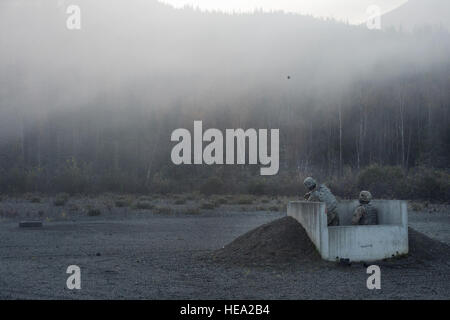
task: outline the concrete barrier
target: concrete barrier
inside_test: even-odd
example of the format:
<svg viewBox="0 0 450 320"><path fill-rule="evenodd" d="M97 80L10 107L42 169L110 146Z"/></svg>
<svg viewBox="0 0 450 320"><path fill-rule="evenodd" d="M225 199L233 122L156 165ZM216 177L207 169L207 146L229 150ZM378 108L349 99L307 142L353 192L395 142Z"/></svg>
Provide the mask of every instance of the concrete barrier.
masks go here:
<svg viewBox="0 0 450 320"><path fill-rule="evenodd" d="M297 220L303 227L321 255L323 259L330 261L345 259L352 261L374 261L408 253L408 219L406 202L395 200L376 200L371 202L378 210L379 225L371 226L351 226L351 220L354 209L360 204L356 201L341 201L336 209L340 219L340 226L327 226L327 222L324 203L300 201L296 202L289 202L287 214Z"/></svg>
<svg viewBox="0 0 450 320"><path fill-rule="evenodd" d="M300 202L290 202L288 205L288 215L295 219L303 226L309 237L316 247L323 259L328 259L328 245L329 243L327 227L327 218L325 215L325 203L309 202L302 201Z"/></svg>
<svg viewBox="0 0 450 320"><path fill-rule="evenodd" d="M20 222L19 223L19 227L22 228L41 228L43 225L41 221L22 221Z"/></svg>

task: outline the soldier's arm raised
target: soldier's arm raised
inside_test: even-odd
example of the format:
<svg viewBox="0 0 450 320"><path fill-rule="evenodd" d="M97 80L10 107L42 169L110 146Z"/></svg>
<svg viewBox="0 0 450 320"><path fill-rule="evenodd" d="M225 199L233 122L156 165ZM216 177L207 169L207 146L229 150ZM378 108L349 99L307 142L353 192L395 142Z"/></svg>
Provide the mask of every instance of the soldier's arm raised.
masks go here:
<svg viewBox="0 0 450 320"><path fill-rule="evenodd" d="M309 193L309 198L306 200L310 201L315 202L320 202L320 199L317 191L314 191Z"/></svg>

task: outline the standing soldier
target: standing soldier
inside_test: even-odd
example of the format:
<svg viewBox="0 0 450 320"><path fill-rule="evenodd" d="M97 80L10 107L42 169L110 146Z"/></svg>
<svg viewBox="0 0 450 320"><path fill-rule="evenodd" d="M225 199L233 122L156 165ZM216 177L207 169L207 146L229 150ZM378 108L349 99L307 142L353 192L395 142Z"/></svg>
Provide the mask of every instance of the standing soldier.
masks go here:
<svg viewBox="0 0 450 320"><path fill-rule="evenodd" d="M316 182L313 178L309 177L304 180L304 184L308 191L304 196L305 200L315 202L324 202L326 206L327 222L327 226L339 226L339 218L336 211L337 207L337 201L335 197L327 187L322 183L318 188Z"/></svg>
<svg viewBox="0 0 450 320"><path fill-rule="evenodd" d="M353 215L352 222L353 225L378 225L378 216L377 209L370 204L372 197L371 193L367 191L361 191L359 196L359 200L360 204L355 210Z"/></svg>

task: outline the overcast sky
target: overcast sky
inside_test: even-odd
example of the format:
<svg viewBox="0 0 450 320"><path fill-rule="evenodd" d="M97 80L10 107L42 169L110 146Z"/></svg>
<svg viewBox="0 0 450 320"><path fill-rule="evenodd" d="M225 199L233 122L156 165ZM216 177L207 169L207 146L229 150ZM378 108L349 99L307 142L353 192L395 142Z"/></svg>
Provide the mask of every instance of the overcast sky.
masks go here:
<svg viewBox="0 0 450 320"><path fill-rule="evenodd" d="M203 10L220 10L229 12L236 11L251 11L257 8L261 8L264 10L282 10L288 12L293 12L305 14L309 14L320 17L332 17L341 20L346 20L352 23L359 23L366 20L366 10L371 5L378 5L381 9L383 13L391 10L408 1L406 0L159 0L162 2L168 3L176 7L182 7L186 5L192 5Z"/></svg>

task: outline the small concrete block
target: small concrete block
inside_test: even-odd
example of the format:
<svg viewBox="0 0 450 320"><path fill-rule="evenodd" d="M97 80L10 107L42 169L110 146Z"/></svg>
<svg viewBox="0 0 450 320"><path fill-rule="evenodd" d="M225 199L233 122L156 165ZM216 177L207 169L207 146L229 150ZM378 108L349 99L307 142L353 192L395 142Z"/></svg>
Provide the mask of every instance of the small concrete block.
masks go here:
<svg viewBox="0 0 450 320"><path fill-rule="evenodd" d="M39 228L43 226L42 222L40 221L23 221L19 222L19 227L22 228Z"/></svg>

